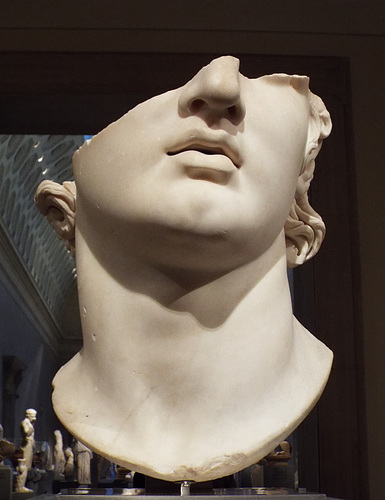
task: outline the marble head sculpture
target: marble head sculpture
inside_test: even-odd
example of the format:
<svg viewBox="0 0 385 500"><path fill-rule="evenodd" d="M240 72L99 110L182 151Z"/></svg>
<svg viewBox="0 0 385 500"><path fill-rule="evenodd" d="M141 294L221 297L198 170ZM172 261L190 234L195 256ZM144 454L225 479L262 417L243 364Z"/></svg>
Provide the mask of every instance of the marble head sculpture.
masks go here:
<svg viewBox="0 0 385 500"><path fill-rule="evenodd" d="M74 436L101 455L122 466L162 479L203 481L231 474L261 459L294 430L316 403L326 384L332 361L332 353L293 317L286 269L303 263L316 253L324 237L324 223L308 202L307 193L322 140L330 133L331 121L323 102L309 91L308 77L277 74L249 80L239 72L239 60L229 56L215 59L183 86L142 103L85 143L73 156L75 183L42 182L36 194L36 203L71 250L76 250L79 296L84 342L83 348L54 378L53 404L61 421Z"/></svg>

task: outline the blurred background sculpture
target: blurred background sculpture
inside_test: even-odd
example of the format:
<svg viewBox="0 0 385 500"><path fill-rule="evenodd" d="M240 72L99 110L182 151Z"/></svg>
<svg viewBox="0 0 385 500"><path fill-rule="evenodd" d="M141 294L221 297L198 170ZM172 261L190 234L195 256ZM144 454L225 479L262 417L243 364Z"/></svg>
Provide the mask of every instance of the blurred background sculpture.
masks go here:
<svg viewBox="0 0 385 500"><path fill-rule="evenodd" d="M33 409L27 409L25 413L25 418L21 421L20 427L22 438L22 442L20 448L24 457L18 460L17 475L15 491L18 492L24 492L33 491L25 487L27 479L28 473L32 468L35 447L34 430L34 426L36 419L37 412Z"/></svg>
<svg viewBox="0 0 385 500"><path fill-rule="evenodd" d="M40 465L43 470L48 471L52 471L53 469L53 461L51 448L48 442L47 443L46 441L41 444L39 457L40 459Z"/></svg>
<svg viewBox="0 0 385 500"><path fill-rule="evenodd" d="M0 423L0 466L3 465L3 461L14 453L15 449L15 448L14 444L5 439L4 438L4 433L2 425Z"/></svg>
<svg viewBox="0 0 385 500"><path fill-rule="evenodd" d="M65 458L64 476L66 481L72 481L74 478L74 455L71 447L67 447L64 452Z"/></svg>
<svg viewBox="0 0 385 500"><path fill-rule="evenodd" d="M65 458L63 448L63 439L60 430L55 430L54 433L55 438L54 455L54 479L57 480L64 479Z"/></svg>
<svg viewBox="0 0 385 500"><path fill-rule="evenodd" d="M322 219L310 206L307 194L314 173L316 157L331 128L330 116L320 98L311 93L307 76L276 74L249 80L239 72L239 60L229 56L216 59L197 73L185 86L145 101L84 144L73 156L75 183L42 182L35 197L37 205L72 252L76 252L80 306L84 341L82 350L55 376L53 400L56 413L70 432L97 453L122 466L160 479L204 481L231 474L257 462L287 437L315 405L327 381L332 363L332 353L293 317L286 269L304 263L318 251L326 231Z"/></svg>
<svg viewBox="0 0 385 500"><path fill-rule="evenodd" d="M81 442L77 441L74 447L74 451L76 466L76 474L77 480L80 485L87 485L91 484L91 461L93 454L91 450Z"/></svg>

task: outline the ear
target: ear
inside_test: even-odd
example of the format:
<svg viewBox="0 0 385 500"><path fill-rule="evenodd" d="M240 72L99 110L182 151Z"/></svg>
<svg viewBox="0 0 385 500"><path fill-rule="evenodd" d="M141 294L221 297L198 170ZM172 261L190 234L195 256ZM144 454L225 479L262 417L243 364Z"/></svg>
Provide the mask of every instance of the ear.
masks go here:
<svg viewBox="0 0 385 500"><path fill-rule="evenodd" d="M66 247L75 255L75 222L76 200L76 187L75 182L65 182L61 185L53 181L45 180L39 185L34 198L35 203L40 212L46 217L48 221L55 230L60 239L62 239Z"/></svg>

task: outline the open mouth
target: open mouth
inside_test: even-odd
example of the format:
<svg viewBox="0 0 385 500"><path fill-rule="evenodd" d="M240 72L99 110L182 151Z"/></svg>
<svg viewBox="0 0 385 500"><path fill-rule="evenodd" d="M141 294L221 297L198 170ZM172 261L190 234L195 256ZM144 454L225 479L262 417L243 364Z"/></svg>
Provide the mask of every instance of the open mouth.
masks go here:
<svg viewBox="0 0 385 500"><path fill-rule="evenodd" d="M174 151L169 151L167 154L170 156L174 156L178 154L190 151L194 151L206 155L221 155L229 158L236 168L240 167L238 159L235 154L220 146L210 146L195 144L190 145Z"/></svg>

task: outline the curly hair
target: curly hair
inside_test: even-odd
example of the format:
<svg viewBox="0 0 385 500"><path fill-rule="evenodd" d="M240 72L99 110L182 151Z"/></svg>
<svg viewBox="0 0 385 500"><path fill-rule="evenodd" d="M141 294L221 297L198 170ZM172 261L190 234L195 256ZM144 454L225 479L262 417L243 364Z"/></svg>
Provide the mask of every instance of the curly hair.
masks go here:
<svg viewBox="0 0 385 500"><path fill-rule="evenodd" d="M321 99L308 90L308 97L310 108L310 114L307 143L303 163L297 185L295 197L284 227L286 242L287 263L288 267L292 268L304 263L317 253L321 245L325 235L326 230L325 225L321 217L310 205L308 199L308 190L314 175L315 163L315 159L321 148L323 140L330 134L332 126L330 115Z"/></svg>

